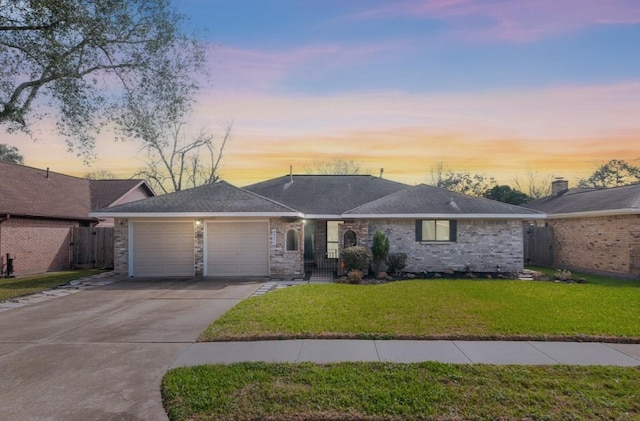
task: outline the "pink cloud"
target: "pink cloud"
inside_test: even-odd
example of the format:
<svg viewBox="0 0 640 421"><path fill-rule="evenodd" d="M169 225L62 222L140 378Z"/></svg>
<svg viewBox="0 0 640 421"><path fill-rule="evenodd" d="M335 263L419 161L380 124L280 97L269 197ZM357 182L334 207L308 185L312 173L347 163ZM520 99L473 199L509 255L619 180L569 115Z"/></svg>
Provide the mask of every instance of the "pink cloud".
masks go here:
<svg viewBox="0 0 640 421"><path fill-rule="evenodd" d="M212 46L207 53L208 66L211 70L214 86L224 86L226 90L246 91L261 90L268 90L277 83L295 72L302 70L308 73L324 74L346 66L355 65L365 62L371 58L385 52L397 52L405 47L402 41L390 41L385 43L349 44L317 44L281 51L264 51L250 50L224 46Z"/></svg>
<svg viewBox="0 0 640 421"><path fill-rule="evenodd" d="M503 39L515 41L529 41L544 38L551 35L575 31L587 26L600 25L633 24L640 23L640 2L636 0L458 0L407 0L397 2L381 8L369 10L353 17L364 19L380 19L390 16L405 16L437 19L448 23L452 31L470 39Z"/></svg>

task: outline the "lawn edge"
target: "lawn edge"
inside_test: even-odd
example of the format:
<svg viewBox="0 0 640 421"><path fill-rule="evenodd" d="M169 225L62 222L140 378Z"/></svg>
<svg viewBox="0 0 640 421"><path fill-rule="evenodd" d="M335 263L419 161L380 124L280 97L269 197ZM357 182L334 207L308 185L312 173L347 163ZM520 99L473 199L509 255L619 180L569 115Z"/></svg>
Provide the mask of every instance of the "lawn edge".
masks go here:
<svg viewBox="0 0 640 421"><path fill-rule="evenodd" d="M203 334L196 341L200 343L213 342L239 342L285 340L319 339L348 340L421 340L426 341L447 340L470 341L522 341L545 342L588 342L630 344L640 344L640 337L627 337L600 335L393 335L371 334L355 334L324 333L320 334L265 334L244 336L240 335L226 335L208 338Z"/></svg>

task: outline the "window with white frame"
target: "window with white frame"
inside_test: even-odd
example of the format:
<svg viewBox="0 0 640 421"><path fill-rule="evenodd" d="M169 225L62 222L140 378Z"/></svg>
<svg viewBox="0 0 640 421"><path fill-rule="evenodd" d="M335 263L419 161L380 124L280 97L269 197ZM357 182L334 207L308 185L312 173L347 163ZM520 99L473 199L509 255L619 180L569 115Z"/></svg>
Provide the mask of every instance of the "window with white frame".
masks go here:
<svg viewBox="0 0 640 421"><path fill-rule="evenodd" d="M339 252L339 226L343 221L327 221L327 258L338 258Z"/></svg>

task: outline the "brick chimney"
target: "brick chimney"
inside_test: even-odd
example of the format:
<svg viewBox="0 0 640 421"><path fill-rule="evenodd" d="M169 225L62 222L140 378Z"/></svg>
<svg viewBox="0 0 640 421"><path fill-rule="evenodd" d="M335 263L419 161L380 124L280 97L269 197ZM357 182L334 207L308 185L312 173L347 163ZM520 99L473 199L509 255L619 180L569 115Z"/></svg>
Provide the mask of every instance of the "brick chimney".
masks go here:
<svg viewBox="0 0 640 421"><path fill-rule="evenodd" d="M562 194L569 189L567 180L561 178L557 178L552 182L551 191L552 196L557 196Z"/></svg>

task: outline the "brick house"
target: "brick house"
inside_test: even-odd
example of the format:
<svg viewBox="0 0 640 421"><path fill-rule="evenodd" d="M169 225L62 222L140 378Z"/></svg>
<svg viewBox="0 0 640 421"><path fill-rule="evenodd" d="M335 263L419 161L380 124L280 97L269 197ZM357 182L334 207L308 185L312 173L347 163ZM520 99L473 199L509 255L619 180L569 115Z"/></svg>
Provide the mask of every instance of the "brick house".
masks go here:
<svg viewBox="0 0 640 421"><path fill-rule="evenodd" d="M7 264L7 253L13 261L15 275L67 269L71 267L71 228L76 227L86 227L101 224L109 225L109 220L102 221L88 215L91 210L149 197L155 194L144 180L89 180L70 176L46 170L0 161L0 260Z"/></svg>
<svg viewBox="0 0 640 421"><path fill-rule="evenodd" d="M546 225L553 230L552 252L554 266L586 272L632 278L640 278L640 184L605 189L579 188L569 189L567 180L557 180L552 183L552 195L526 204L525 207L547 213Z"/></svg>
<svg viewBox="0 0 640 421"><path fill-rule="evenodd" d="M351 245L371 246L374 233L378 230L389 236L392 252L408 253L407 271L429 271L517 272L523 269L522 221L545 218L539 212L481 198L472 197L425 185L411 186L372 176L289 175L242 188L221 182L93 212L91 216L115 218L115 272L130 276L247 276L289 278L303 277L316 267L339 262L342 250Z"/></svg>

